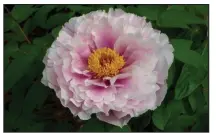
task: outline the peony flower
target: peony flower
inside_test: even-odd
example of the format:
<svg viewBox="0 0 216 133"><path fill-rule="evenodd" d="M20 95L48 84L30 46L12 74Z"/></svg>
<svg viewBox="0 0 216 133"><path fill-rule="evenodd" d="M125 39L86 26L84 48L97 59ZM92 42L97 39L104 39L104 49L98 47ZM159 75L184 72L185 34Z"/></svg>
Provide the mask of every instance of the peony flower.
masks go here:
<svg viewBox="0 0 216 133"><path fill-rule="evenodd" d="M63 106L69 108L72 114L83 120L87 120L91 118L91 114L95 113L99 120L121 127L127 124L132 117L136 117L144 113L149 110L154 110L160 105L166 95L167 89L166 80L168 76L168 70L173 61L173 48L167 36L159 31L152 28L151 23L147 22L144 17L140 17L130 13L127 13L120 9L109 9L108 14L104 11L95 11L88 14L72 18L65 24L59 33L59 35L47 52L43 60L45 67L43 74L42 83L55 91Z"/></svg>

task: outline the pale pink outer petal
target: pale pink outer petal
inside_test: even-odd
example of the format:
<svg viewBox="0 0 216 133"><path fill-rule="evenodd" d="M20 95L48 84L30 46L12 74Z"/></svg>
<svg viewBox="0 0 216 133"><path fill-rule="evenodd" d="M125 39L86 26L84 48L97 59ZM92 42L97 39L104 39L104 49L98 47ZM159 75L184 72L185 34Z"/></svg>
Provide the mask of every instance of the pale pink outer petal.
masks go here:
<svg viewBox="0 0 216 133"><path fill-rule="evenodd" d="M165 96L167 92L167 88L168 90L167 85L168 84L161 85L161 88L156 92L157 100L157 105L160 106L165 97Z"/></svg>

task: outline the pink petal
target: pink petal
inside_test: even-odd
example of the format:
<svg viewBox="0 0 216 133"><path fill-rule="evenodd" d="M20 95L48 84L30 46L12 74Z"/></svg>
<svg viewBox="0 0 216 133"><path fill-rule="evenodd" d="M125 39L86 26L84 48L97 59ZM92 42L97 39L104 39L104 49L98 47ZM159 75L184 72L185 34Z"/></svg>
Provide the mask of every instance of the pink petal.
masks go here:
<svg viewBox="0 0 216 133"><path fill-rule="evenodd" d="M120 119L115 116L112 114L111 114L108 116L106 116L106 115L102 113L98 113L97 115L96 113L97 118L100 120L114 125L122 127L127 124L127 123L131 118L128 116L126 116Z"/></svg>
<svg viewBox="0 0 216 133"><path fill-rule="evenodd" d="M156 92L157 100L156 102L157 106L161 106L160 105L164 99L167 92L167 88L168 90L167 85L168 84L163 84L165 85L160 85L161 88Z"/></svg>
<svg viewBox="0 0 216 133"><path fill-rule="evenodd" d="M88 114L84 112L79 112L78 115L81 120L87 120L91 118L92 117Z"/></svg>
<svg viewBox="0 0 216 133"><path fill-rule="evenodd" d="M104 89L103 87L96 86L92 86L91 89L86 92L87 95L92 101L97 102L101 102L103 99L104 98L100 95L103 93Z"/></svg>
<svg viewBox="0 0 216 133"><path fill-rule="evenodd" d="M110 26L106 26L100 29L96 29L92 31L92 35L93 37L97 48L101 48L105 47L109 48L113 48L113 46L118 36L116 33L113 33L112 28Z"/></svg>
<svg viewBox="0 0 216 133"><path fill-rule="evenodd" d="M158 79L157 83L161 84L165 84L164 83L168 76L168 71L167 71L169 67L167 61L166 63L166 59L162 57L160 57L160 59L157 64L155 70L155 72L156 70L158 75Z"/></svg>
<svg viewBox="0 0 216 133"><path fill-rule="evenodd" d="M86 79L85 81L85 85L88 86L89 86L93 85L102 87L107 88L108 86L100 79Z"/></svg>

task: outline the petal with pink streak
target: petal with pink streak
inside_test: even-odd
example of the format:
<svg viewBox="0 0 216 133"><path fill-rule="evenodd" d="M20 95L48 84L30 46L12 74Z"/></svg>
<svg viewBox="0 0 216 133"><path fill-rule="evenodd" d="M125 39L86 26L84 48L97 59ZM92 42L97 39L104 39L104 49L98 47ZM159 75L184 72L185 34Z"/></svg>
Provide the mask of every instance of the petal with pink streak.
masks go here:
<svg viewBox="0 0 216 133"><path fill-rule="evenodd" d="M76 107L80 107L82 104L82 102L79 102L72 98L70 98L70 100Z"/></svg>
<svg viewBox="0 0 216 133"><path fill-rule="evenodd" d="M83 71L87 70L88 66L88 62L87 62L80 57L77 53L73 53L72 55L71 70L73 72L80 73L78 74L83 74Z"/></svg>
<svg viewBox="0 0 216 133"><path fill-rule="evenodd" d="M116 111L112 111L115 116L119 119L121 119L123 117L127 116L128 114L124 112Z"/></svg>
<svg viewBox="0 0 216 133"><path fill-rule="evenodd" d="M91 89L90 87L89 85L90 90L89 88L89 91L88 89L86 93L87 95L92 101L97 102L101 102L103 99L104 98L100 95L103 93L104 89L103 87L95 86L91 86Z"/></svg>
<svg viewBox="0 0 216 133"><path fill-rule="evenodd" d="M87 107L91 108L94 104L94 102L92 100L88 99L87 98L84 102L84 105Z"/></svg>
<svg viewBox="0 0 216 133"><path fill-rule="evenodd" d="M127 59L127 55L125 55L125 51L126 53L127 51L128 55L135 50L137 50L140 48L138 47L132 47L135 45L137 46L137 41L134 39L136 38L130 37L127 35L123 35L125 36L119 36L119 37L116 41L114 45L114 48L113 49L121 55L123 55L125 59L126 57ZM131 48L128 48L129 47Z"/></svg>
<svg viewBox="0 0 216 133"><path fill-rule="evenodd" d="M125 79L131 76L131 74L127 73L121 73L123 74L119 74L113 77L106 77L102 78L105 80L109 80L110 84L113 85L117 85L114 83L118 80Z"/></svg>
<svg viewBox="0 0 216 133"><path fill-rule="evenodd" d="M67 105L67 106L73 115L77 116L77 115L80 110L80 108L78 108L73 104L69 102Z"/></svg>
<svg viewBox="0 0 216 133"><path fill-rule="evenodd" d="M87 79L84 81L86 86L90 86L95 85L93 86L98 86L106 88L108 88L108 86L100 79Z"/></svg>
<svg viewBox="0 0 216 133"><path fill-rule="evenodd" d="M70 85L74 87L74 86L79 85L80 85L84 84L86 79L88 79L88 77L82 74L72 73L72 77L73 77L71 81L70 80Z"/></svg>
<svg viewBox="0 0 216 133"><path fill-rule="evenodd" d="M100 113L96 114L97 118L102 121L112 124L117 126L122 127L125 125L127 125L128 121L132 118L130 116L126 116L120 119L115 116L116 115L111 114L108 116L107 116L103 113Z"/></svg>
<svg viewBox="0 0 216 133"><path fill-rule="evenodd" d="M109 26L105 26L101 29L96 29L92 31L92 35L94 39L95 44L97 48L101 48L105 47L109 48L113 48L113 46L118 36L117 33L115 33L113 32L111 27Z"/></svg>

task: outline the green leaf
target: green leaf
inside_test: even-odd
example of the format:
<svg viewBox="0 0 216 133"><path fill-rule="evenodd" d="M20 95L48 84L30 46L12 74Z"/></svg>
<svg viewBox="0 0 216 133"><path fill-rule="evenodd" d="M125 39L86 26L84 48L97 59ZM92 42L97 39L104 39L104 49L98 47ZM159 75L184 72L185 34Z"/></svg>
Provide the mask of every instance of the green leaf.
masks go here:
<svg viewBox="0 0 216 133"><path fill-rule="evenodd" d="M180 99L187 97L189 95L201 84L205 77L206 73L207 72L202 69L198 69L188 65L184 65L183 69L182 70L181 74L177 82L177 84L175 90L175 99L179 100Z"/></svg>
<svg viewBox="0 0 216 133"><path fill-rule="evenodd" d="M159 13L163 11L165 9L161 6L153 5L138 5L140 6L136 7L131 6L127 8L127 11L133 13L137 14L135 15L143 16L150 20L157 20Z"/></svg>
<svg viewBox="0 0 216 133"><path fill-rule="evenodd" d="M4 40L10 41L11 39L12 37L13 39L13 41L20 42L24 41L25 39L22 34L18 33L20 32L16 32L12 31L14 32L4 33Z"/></svg>
<svg viewBox="0 0 216 133"><path fill-rule="evenodd" d="M198 89L192 93L189 97L189 101L194 112L196 111L200 112L198 111L202 110L205 104L205 97L203 96L202 89L200 88Z"/></svg>
<svg viewBox="0 0 216 133"><path fill-rule="evenodd" d="M192 65L193 66L197 68L202 67L204 67L204 62L203 58L199 53L192 50L183 51L185 52L183 54L181 49L181 53L180 50L176 50L174 53L175 57L179 60L186 64Z"/></svg>
<svg viewBox="0 0 216 133"><path fill-rule="evenodd" d="M161 130L165 130L164 129L167 123L170 116L169 112L167 112L166 107L162 105L156 109L153 113L152 118L154 125Z"/></svg>
<svg viewBox="0 0 216 133"><path fill-rule="evenodd" d="M179 49L184 50L189 50L192 45L193 42L191 40L179 39L171 39L171 42L173 46L175 49L175 50L179 50L180 51Z"/></svg>
<svg viewBox="0 0 216 133"><path fill-rule="evenodd" d="M192 93L188 98L189 101L192 109L193 111L194 112L195 112L197 104L196 101L196 95Z"/></svg>
<svg viewBox="0 0 216 133"><path fill-rule="evenodd" d="M20 47L20 51L25 52L23 53L28 53L28 55L31 51L32 47L33 46L26 43L23 43Z"/></svg>
<svg viewBox="0 0 216 133"><path fill-rule="evenodd" d="M24 56L19 58L18 58L14 60L13 61L8 67L5 73L4 80L4 90L6 91L11 88L12 88L15 83L26 73L26 71L30 66L34 59L34 56Z"/></svg>
<svg viewBox="0 0 216 133"><path fill-rule="evenodd" d="M21 57L28 55L22 51L21 52L21 48L18 48L18 43L16 42L9 42L5 47L5 51L6 51L4 56L7 58L10 57L14 58L12 59L23 58ZM25 43L23 44L29 46L29 44Z"/></svg>
<svg viewBox="0 0 216 133"><path fill-rule="evenodd" d="M105 10L107 13L109 10L109 9L114 7L114 5L101 5L99 6L95 5L95 8L98 10Z"/></svg>
<svg viewBox="0 0 216 133"><path fill-rule="evenodd" d="M53 40L52 36L50 35L45 36L40 38L37 38L33 40L33 44L31 44L31 49L29 53L28 52L28 56L24 55L23 55L18 58L14 59L12 63L10 64L6 70L4 78L4 89L7 90L11 88L26 72L31 65L31 63L35 60L38 55L43 56L44 56L45 53L42 54L41 52L42 48L47 47L45 46L50 46L50 45Z"/></svg>
<svg viewBox="0 0 216 133"><path fill-rule="evenodd" d="M53 41L53 38L51 34L47 34L49 35L46 35L42 37L35 38L33 41L33 45L34 44L40 48L44 48L45 46L45 48L50 47Z"/></svg>
<svg viewBox="0 0 216 133"><path fill-rule="evenodd" d="M47 29L45 28L48 28L45 26L47 26L46 24L48 13L55 9L58 5L45 5L40 8L39 9L35 14L33 17L33 21L35 26L39 26L39 27Z"/></svg>
<svg viewBox="0 0 216 133"><path fill-rule="evenodd" d="M6 70L9 65L9 57L8 56L4 56L4 71L6 71Z"/></svg>
<svg viewBox="0 0 216 133"><path fill-rule="evenodd" d="M205 24L205 21L202 19L189 12L185 11L177 10L167 10L163 12L162 12L159 18L159 23L158 21L159 26L163 27L174 28L188 28L188 25L191 24Z"/></svg>
<svg viewBox="0 0 216 133"><path fill-rule="evenodd" d="M139 128L142 128L142 130L145 128L150 124L151 121L151 112L149 111L144 114L142 116L138 117L139 121L137 121L138 122L138 124L140 124L140 125L138 125L139 126ZM139 119L139 118L141 118ZM141 120L140 120L141 119ZM139 122L140 122L140 123ZM141 125L141 126L140 126ZM141 130L141 129L140 130Z"/></svg>
<svg viewBox="0 0 216 133"><path fill-rule="evenodd" d="M33 14L36 10L36 9L32 7L34 5L14 5L16 6L12 9L11 13L15 20L20 23L21 22L25 20Z"/></svg>
<svg viewBox="0 0 216 133"><path fill-rule="evenodd" d="M202 56L204 60L204 66L207 71L209 68L209 46L208 48L209 44L208 46L208 41L205 41L204 43L205 47L202 53Z"/></svg>
<svg viewBox="0 0 216 133"><path fill-rule="evenodd" d="M15 24L10 30L12 31L9 32L4 34L5 39L4 37L4 39L7 41L11 41L12 37L14 42L15 41L20 42L25 41L25 38L22 31L21 30L18 24Z"/></svg>
<svg viewBox="0 0 216 133"><path fill-rule="evenodd" d="M134 131L141 132L145 131L145 128L151 123L152 113L151 111L147 111L147 112L138 117L135 117L133 118L129 121L128 126L129 124L131 128L132 126L132 129L130 130Z"/></svg>
<svg viewBox="0 0 216 133"><path fill-rule="evenodd" d="M209 88L209 76L208 74L202 82L203 87L207 89Z"/></svg>
<svg viewBox="0 0 216 133"><path fill-rule="evenodd" d="M104 123L100 121L95 118L91 118L91 119L87 121L87 123L82 126L84 127L81 127L79 131L82 132L104 132L105 131L104 124Z"/></svg>
<svg viewBox="0 0 216 133"><path fill-rule="evenodd" d="M17 26L16 22L13 20L11 16L7 14L8 15L4 15L4 32L6 32L12 29Z"/></svg>
<svg viewBox="0 0 216 133"><path fill-rule="evenodd" d="M189 128L194 123L195 119L193 116L185 115L180 115L182 116L178 116L175 120L174 118L173 120L168 122L167 126L165 127L165 131L168 132L181 132L185 131L185 128Z"/></svg>
<svg viewBox="0 0 216 133"><path fill-rule="evenodd" d="M53 28L56 26L61 25L62 25L69 20L69 15L64 13L60 13L53 15L49 18L48 17L47 23L47 27L48 29Z"/></svg>
<svg viewBox="0 0 216 133"><path fill-rule="evenodd" d="M32 54L32 49L35 48L34 51L35 49L38 53L39 51L40 53L39 49L38 51L37 50L35 47L37 47L35 45L31 45L27 43L23 43L23 45L22 43L18 51L13 53L11 56L15 59L18 58L22 58L24 56L28 56L30 54L32 56L31 52Z"/></svg>
<svg viewBox="0 0 216 133"><path fill-rule="evenodd" d="M43 63L40 61L41 62L37 62L32 65L31 69L27 70L27 74L22 78L18 82L12 89L12 96L11 103L9 105L9 110L10 116L14 118L14 121L20 115L22 111L22 106L20 105L23 105L26 91L28 87L32 84L34 79L40 74L41 74L44 67Z"/></svg>
<svg viewBox="0 0 216 133"><path fill-rule="evenodd" d="M72 11L74 12L78 12L83 14L84 13L89 13L89 12L94 10L94 8L89 6L75 5L68 5L67 8L68 8Z"/></svg>
<svg viewBox="0 0 216 133"><path fill-rule="evenodd" d="M14 127L16 120L17 119L19 114L18 113L18 116L16 112L13 112L5 111L4 117L5 115L4 121L5 125L6 125L12 130Z"/></svg>
<svg viewBox="0 0 216 133"><path fill-rule="evenodd" d="M188 97L187 97L183 99L182 98L184 109L184 114L193 115L194 113L192 107L191 109L191 105Z"/></svg>
<svg viewBox="0 0 216 133"><path fill-rule="evenodd" d="M43 84L39 82L35 82L37 83L34 83L28 92L24 101L23 112L25 114L31 113L36 107L39 108L41 107L48 96L49 92L48 88L43 85ZM41 98L38 98L39 97Z"/></svg>
<svg viewBox="0 0 216 133"><path fill-rule="evenodd" d="M18 51L19 50L18 45L16 42L12 41L11 41L5 45L4 50L4 56L11 56L12 53L13 55L13 53Z"/></svg>
<svg viewBox="0 0 216 133"><path fill-rule="evenodd" d="M169 102L166 108L166 109L169 113L170 118L176 118L174 117L181 115L179 114L184 112L184 108L181 100L173 100Z"/></svg>
<svg viewBox="0 0 216 133"><path fill-rule="evenodd" d="M190 49L192 42L188 40L177 39L173 39L172 41L171 39L171 43L172 43L175 50L174 53L175 58L182 62L186 64L188 64L198 68L200 67L204 67L204 60L203 58L198 52L191 50Z"/></svg>
<svg viewBox="0 0 216 133"><path fill-rule="evenodd" d="M58 37L59 33L59 32L62 28L62 26L59 26L57 27L52 30L52 34L54 38Z"/></svg>
<svg viewBox="0 0 216 133"><path fill-rule="evenodd" d="M121 128L116 126L113 128L112 128L110 132L131 132L130 127L127 125L126 125Z"/></svg>
<svg viewBox="0 0 216 133"><path fill-rule="evenodd" d="M207 112L205 113L204 113L198 117L197 121L196 119L196 124L194 124L191 130L191 132L209 132L209 113Z"/></svg>
<svg viewBox="0 0 216 133"><path fill-rule="evenodd" d="M40 61L35 61L37 62L34 62L28 70L26 70L27 72L18 82L12 89L12 102L17 102L17 100L22 99L24 99L24 96L26 92L26 88L30 87L31 84L33 84L34 80L37 76L41 74L44 68L44 64Z"/></svg>
<svg viewBox="0 0 216 133"><path fill-rule="evenodd" d="M167 82L169 88L173 83L175 72L175 63L173 63L169 69L168 74L168 79Z"/></svg>
<svg viewBox="0 0 216 133"><path fill-rule="evenodd" d="M14 128L18 128L20 132L25 131L27 130L25 129L28 129L30 125L34 124L35 122L34 123L33 119L35 116L34 117L33 113L29 114L24 114L20 115L18 119L15 121Z"/></svg>
<svg viewBox="0 0 216 133"><path fill-rule="evenodd" d="M209 6L207 5L195 5L196 10L200 13L205 16L206 15L208 15L209 10Z"/></svg>
<svg viewBox="0 0 216 133"><path fill-rule="evenodd" d="M203 96L204 95L206 103L209 104L209 90L205 90L204 88Z"/></svg>
<svg viewBox="0 0 216 133"><path fill-rule="evenodd" d="M168 7L167 10L177 10L184 11L185 10L185 6L183 5L172 5Z"/></svg>
<svg viewBox="0 0 216 133"><path fill-rule="evenodd" d="M22 132L43 132L45 124L43 122L37 123L39 122L35 122L33 123L26 128L27 127L23 128Z"/></svg>
<svg viewBox="0 0 216 133"><path fill-rule="evenodd" d="M63 5L58 5L58 7L56 9L57 13L58 12L65 9L66 7L66 5L65 5L61 4Z"/></svg>
<svg viewBox="0 0 216 133"><path fill-rule="evenodd" d="M23 29L25 34L27 35L33 31L35 27L36 29L36 26L34 24L33 19L29 19L25 22L24 27Z"/></svg>
<svg viewBox="0 0 216 133"><path fill-rule="evenodd" d="M205 98L206 103L208 104L209 102L209 73L205 78L202 83L203 89L203 94Z"/></svg>

